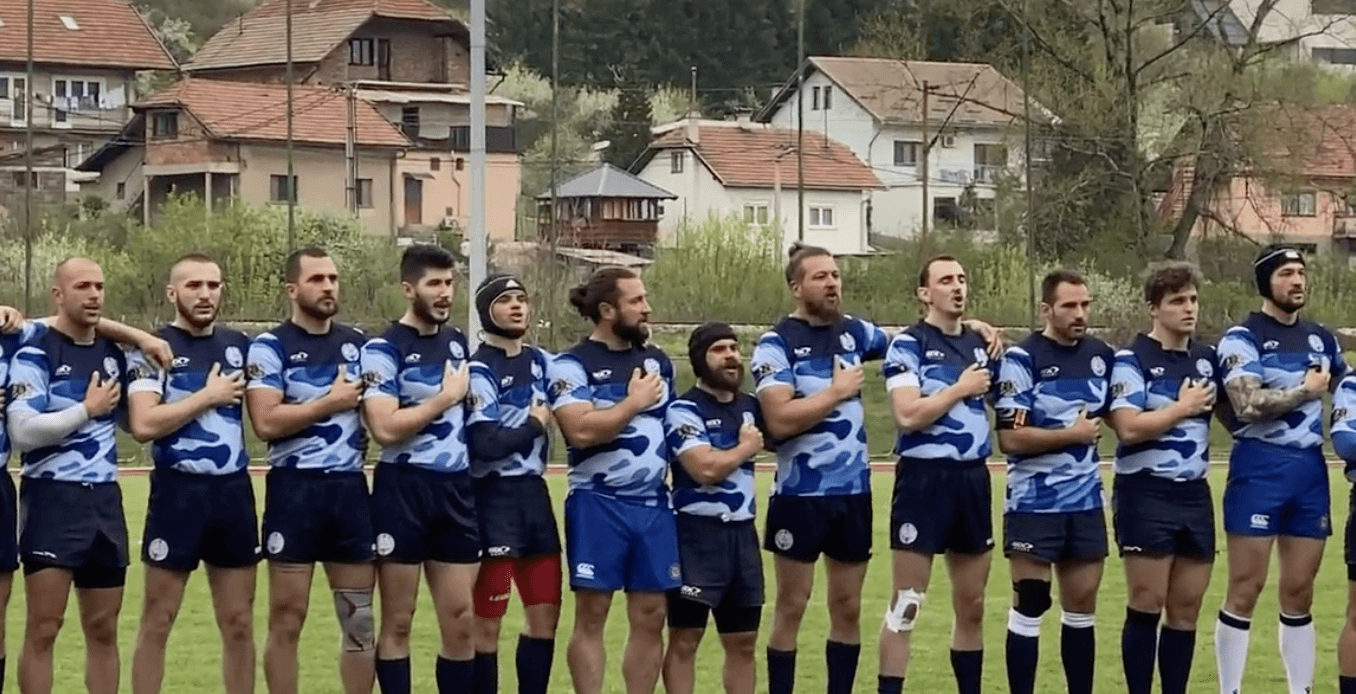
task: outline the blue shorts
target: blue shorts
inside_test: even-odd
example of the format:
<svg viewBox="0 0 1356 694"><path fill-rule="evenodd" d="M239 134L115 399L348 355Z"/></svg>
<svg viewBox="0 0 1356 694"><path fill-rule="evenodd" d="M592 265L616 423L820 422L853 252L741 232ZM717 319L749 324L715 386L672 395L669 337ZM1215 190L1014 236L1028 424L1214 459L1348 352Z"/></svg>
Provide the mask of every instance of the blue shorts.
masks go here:
<svg viewBox="0 0 1356 694"><path fill-rule="evenodd" d="M681 578L674 511L668 508L629 501L584 490L570 491L565 503L566 549L571 589L578 590L644 592L664 592L681 586Z"/></svg>
<svg viewBox="0 0 1356 694"><path fill-rule="evenodd" d="M1325 538L1331 535L1330 498L1328 471L1320 447L1297 449L1246 439L1238 439L1231 450L1229 473L1223 498L1224 527L1227 534L1260 537L1280 535L1313 538Z"/></svg>

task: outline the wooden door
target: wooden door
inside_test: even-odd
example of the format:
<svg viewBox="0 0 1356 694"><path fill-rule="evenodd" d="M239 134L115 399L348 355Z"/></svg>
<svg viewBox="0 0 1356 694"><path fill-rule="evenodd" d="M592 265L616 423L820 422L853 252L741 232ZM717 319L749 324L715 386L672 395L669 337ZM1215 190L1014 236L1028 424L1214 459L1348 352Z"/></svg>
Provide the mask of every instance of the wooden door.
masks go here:
<svg viewBox="0 0 1356 694"><path fill-rule="evenodd" d="M409 226L422 225L422 179L406 176L404 182L405 224Z"/></svg>

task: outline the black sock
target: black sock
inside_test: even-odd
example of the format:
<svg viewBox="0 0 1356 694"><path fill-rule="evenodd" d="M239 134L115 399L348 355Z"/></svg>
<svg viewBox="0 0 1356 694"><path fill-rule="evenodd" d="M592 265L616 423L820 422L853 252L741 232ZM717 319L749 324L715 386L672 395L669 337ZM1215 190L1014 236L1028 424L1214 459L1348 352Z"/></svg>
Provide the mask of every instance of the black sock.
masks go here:
<svg viewBox="0 0 1356 694"><path fill-rule="evenodd" d="M484 652L476 651L473 664L474 671L472 693L477 694L498 694L498 663L497 652Z"/></svg>
<svg viewBox="0 0 1356 694"><path fill-rule="evenodd" d="M400 659L377 659L375 668L377 681L382 694L411 694L411 684L410 657L398 658Z"/></svg>
<svg viewBox="0 0 1356 694"><path fill-rule="evenodd" d="M516 655L516 668L518 679L518 690L520 694L546 694L549 684L554 652L554 640L534 638L524 634L519 637Z"/></svg>
<svg viewBox="0 0 1356 694"><path fill-rule="evenodd" d="M904 681L904 677L892 676L878 675L878 694L902 694Z"/></svg>
<svg viewBox="0 0 1356 694"><path fill-rule="evenodd" d="M1094 678L1095 646L1095 629L1091 626L1072 627L1066 624L1061 629L1061 657L1066 677L1069 694L1092 694Z"/></svg>
<svg viewBox="0 0 1356 694"><path fill-rule="evenodd" d="M950 653L953 672L956 678L958 694L980 694L982 674L983 650L967 651L960 651L952 649Z"/></svg>
<svg viewBox="0 0 1356 694"><path fill-rule="evenodd" d="M1160 614L1141 611L1127 607L1121 642L1122 658L1128 694L1151 694L1155 669L1155 653L1157 646Z"/></svg>
<svg viewBox="0 0 1356 694"><path fill-rule="evenodd" d="M1356 677L1339 676L1339 694L1356 694Z"/></svg>
<svg viewBox="0 0 1356 694"><path fill-rule="evenodd" d="M435 675L438 694L471 694L474 682L475 668L475 660L458 661L448 659L438 656L436 664Z"/></svg>
<svg viewBox="0 0 1356 694"><path fill-rule="evenodd" d="M1039 637L1022 636L1009 630L1007 634L1005 650L1008 681L1010 694L1034 694L1034 687L1039 651Z"/></svg>
<svg viewBox="0 0 1356 694"><path fill-rule="evenodd" d="M768 677L769 685L769 694L791 694L794 690L794 680L796 657L796 650L783 651L768 647L766 651Z"/></svg>
<svg viewBox="0 0 1356 694"><path fill-rule="evenodd" d="M1163 694L1186 694L1196 639L1196 631L1178 630L1164 626L1160 631L1158 658Z"/></svg>
<svg viewBox="0 0 1356 694"><path fill-rule="evenodd" d="M827 694L852 694L861 648L860 644L847 644L830 640L826 642L825 654L828 680Z"/></svg>

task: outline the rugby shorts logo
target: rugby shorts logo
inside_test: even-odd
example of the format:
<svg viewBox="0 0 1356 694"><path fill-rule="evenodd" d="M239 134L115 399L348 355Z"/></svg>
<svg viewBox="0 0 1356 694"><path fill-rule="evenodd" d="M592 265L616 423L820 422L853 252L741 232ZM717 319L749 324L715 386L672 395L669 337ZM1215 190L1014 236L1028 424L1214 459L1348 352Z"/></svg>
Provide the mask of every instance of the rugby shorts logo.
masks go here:
<svg viewBox="0 0 1356 694"><path fill-rule="evenodd" d="M1106 364L1104 359L1100 356L1094 356L1091 360L1090 365L1092 372L1099 377L1104 376L1106 372Z"/></svg>
<svg viewBox="0 0 1356 694"><path fill-rule="evenodd" d="M242 366L244 362L242 351L237 346L228 346L225 351L225 357L228 364L234 368L238 368Z"/></svg>
<svg viewBox="0 0 1356 694"><path fill-rule="evenodd" d="M511 547L502 545L488 548L488 555L491 557L501 557L509 555L511 551Z"/></svg>
<svg viewBox="0 0 1356 694"><path fill-rule="evenodd" d="M1128 546L1124 546L1122 551L1126 553L1141 553L1144 551L1142 547L1136 546Z"/></svg>
<svg viewBox="0 0 1356 694"><path fill-rule="evenodd" d="M849 333L845 332L840 335L840 344L846 352L855 352L857 347L854 337Z"/></svg>
<svg viewBox="0 0 1356 694"><path fill-rule="evenodd" d="M593 564L581 562L576 565L575 569L575 573L577 577L585 579L593 579L595 575L595 568Z"/></svg>
<svg viewBox="0 0 1356 694"><path fill-rule="evenodd" d="M683 585L680 589L680 592L683 597L694 599L699 598L702 592L700 587L687 585Z"/></svg>
<svg viewBox="0 0 1356 694"><path fill-rule="evenodd" d="M1315 351L1320 352L1324 352L1324 347L1322 339L1317 334L1310 334L1308 337L1309 346Z"/></svg>
<svg viewBox="0 0 1356 694"><path fill-rule="evenodd" d="M918 536L918 531L915 525L909 522L905 522L899 527L898 534L898 538L901 544L910 545L916 541Z"/></svg>
<svg viewBox="0 0 1356 694"><path fill-rule="evenodd" d="M359 358L359 352L357 347L351 343L344 343L340 350L345 361L350 362L356 362Z"/></svg>
<svg viewBox="0 0 1356 694"><path fill-rule="evenodd" d="M1329 514L1324 514L1319 520L1320 529L1324 531L1329 530L1331 523Z"/></svg>
<svg viewBox="0 0 1356 694"><path fill-rule="evenodd" d="M1270 525L1269 516L1266 514L1252 514L1250 521L1251 528L1261 529L1265 529Z"/></svg>
<svg viewBox="0 0 1356 694"><path fill-rule="evenodd" d="M154 538L148 546L148 555L151 560L156 561L163 561L168 555L169 549L166 541L160 538Z"/></svg>
<svg viewBox="0 0 1356 694"><path fill-rule="evenodd" d="M104 370L108 378L117 378L119 374L119 369L117 360L110 356L105 358L103 364Z"/></svg>
<svg viewBox="0 0 1356 694"><path fill-rule="evenodd" d="M784 551L790 549L794 543L794 539L792 533L786 529L779 529L774 536L774 543L777 548Z"/></svg>
<svg viewBox="0 0 1356 694"><path fill-rule="evenodd" d="M1213 376L1213 367L1209 360L1202 358L1197 361L1196 366L1198 374L1205 378L1209 378Z"/></svg>
<svg viewBox="0 0 1356 694"><path fill-rule="evenodd" d="M279 531L273 531L267 539L267 549L269 554L277 554L281 552L285 545L285 539Z"/></svg>
<svg viewBox="0 0 1356 694"><path fill-rule="evenodd" d="M672 579L677 580L681 579L681 568L679 563L675 562L670 565L669 570L669 574Z"/></svg>
<svg viewBox="0 0 1356 694"><path fill-rule="evenodd" d="M388 533L380 533L376 539L376 550L379 555L383 556L387 556L391 554L395 548L395 541L392 535Z"/></svg>
<svg viewBox="0 0 1356 694"><path fill-rule="evenodd" d="M1034 544L1029 542L1019 541L1012 541L1009 546L1013 551L1028 552L1034 550Z"/></svg>

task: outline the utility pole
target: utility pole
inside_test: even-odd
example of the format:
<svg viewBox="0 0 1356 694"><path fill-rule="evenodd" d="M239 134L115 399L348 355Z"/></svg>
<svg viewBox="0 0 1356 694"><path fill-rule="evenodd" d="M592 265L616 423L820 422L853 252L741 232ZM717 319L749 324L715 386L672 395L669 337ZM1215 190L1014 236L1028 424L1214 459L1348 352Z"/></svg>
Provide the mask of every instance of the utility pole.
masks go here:
<svg viewBox="0 0 1356 694"><path fill-rule="evenodd" d="M931 143L928 130L929 112L929 81L922 81L922 133L921 160L920 165L922 193L921 219L922 219L918 253L920 262L928 258L929 210L929 179L930 175L929 166Z"/></svg>
<svg viewBox="0 0 1356 694"><path fill-rule="evenodd" d="M356 162L356 90L350 82L345 89L346 117L345 156L346 172L346 203L350 213L357 214L359 207Z"/></svg>
<svg viewBox="0 0 1356 694"><path fill-rule="evenodd" d="M33 123L34 119L32 94L34 74L34 0L27 0L27 62L25 84L22 96L15 94L15 98L21 98L23 102L26 140L24 193L25 215L24 220L25 228L24 311L26 315L33 315L32 295L33 217L33 191L34 161L33 156L34 138Z"/></svg>
<svg viewBox="0 0 1356 694"><path fill-rule="evenodd" d="M1035 264L1036 264L1034 219L1034 198L1032 172L1032 130L1029 74L1030 52L1030 27L1027 17L1029 0L1023 0L1023 26L1027 28L1023 36L1022 83L1024 102L1025 139L1024 171L1027 207L1025 217L1027 249L1027 267L1029 298L1029 323L1033 330L1037 328Z"/></svg>
<svg viewBox="0 0 1356 694"><path fill-rule="evenodd" d="M556 294L556 267L558 260L558 240L559 232L557 216L558 199L557 195L558 171L558 133L559 105L558 100L559 58L560 0L553 0L552 13L551 129L550 134L550 208L548 217L549 223L548 227L550 255L547 260L549 303L553 310L558 304ZM548 324L549 346L553 349L559 344L556 339L557 321L552 319Z"/></svg>
<svg viewBox="0 0 1356 694"><path fill-rule="evenodd" d="M286 62L285 69L286 93L286 146L287 234L289 252L296 250L295 211L297 194L294 167L294 83L293 46L293 23L292 0L286 0L285 13L285 24Z"/></svg>
<svg viewBox="0 0 1356 694"><path fill-rule="evenodd" d="M803 145L804 127L804 89L806 60L805 51L805 0L800 0L798 15L798 63L797 86L797 198L798 202L797 223L797 239L803 243L805 236L804 164L804 149Z"/></svg>
<svg viewBox="0 0 1356 694"><path fill-rule="evenodd" d="M697 82L698 70L696 66L691 66L691 94L690 98L692 106L691 107L690 112L699 112L697 89Z"/></svg>
<svg viewBox="0 0 1356 694"><path fill-rule="evenodd" d="M471 0L471 23L470 46L471 68L470 155L471 163L471 217L468 232L470 236L469 281L471 293L487 276L486 176L486 86L485 63L486 37L486 0ZM472 350L479 344L481 327L478 312L472 299L468 308L468 336Z"/></svg>

